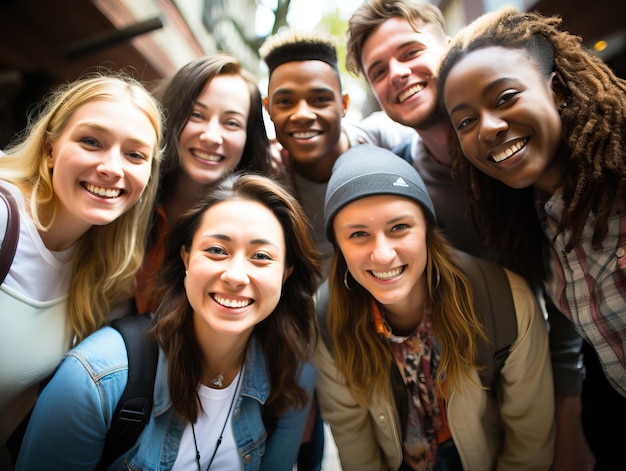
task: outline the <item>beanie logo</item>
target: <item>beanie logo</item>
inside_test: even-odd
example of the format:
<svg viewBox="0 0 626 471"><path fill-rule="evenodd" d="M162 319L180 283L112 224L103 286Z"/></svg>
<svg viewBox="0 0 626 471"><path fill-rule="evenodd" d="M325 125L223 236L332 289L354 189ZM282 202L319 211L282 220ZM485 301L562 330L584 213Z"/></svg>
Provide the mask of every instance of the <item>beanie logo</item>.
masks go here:
<svg viewBox="0 0 626 471"><path fill-rule="evenodd" d="M406 187L408 188L410 186L402 179L404 178L400 177L393 183L393 186Z"/></svg>

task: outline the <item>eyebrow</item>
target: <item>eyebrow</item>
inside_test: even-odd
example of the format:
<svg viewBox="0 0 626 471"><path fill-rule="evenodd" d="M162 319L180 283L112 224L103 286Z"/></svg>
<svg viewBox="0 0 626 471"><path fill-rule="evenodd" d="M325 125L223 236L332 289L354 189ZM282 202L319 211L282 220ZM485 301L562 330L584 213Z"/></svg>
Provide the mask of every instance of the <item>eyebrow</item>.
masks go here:
<svg viewBox="0 0 626 471"><path fill-rule="evenodd" d="M236 110L226 110L225 109L224 114L235 114L243 116L241 117L245 117L247 116L244 112ZM210 109L211 107L197 100L193 104L196 105L204 109Z"/></svg>
<svg viewBox="0 0 626 471"><path fill-rule="evenodd" d="M409 219L411 220L415 220L414 216L410 214L403 214L405 215L400 215L393 218L385 222L385 225L389 225L394 224L401 221ZM365 228L370 227L366 224L360 223L355 223L353 224L348 224L342 227L346 228L353 229Z"/></svg>
<svg viewBox="0 0 626 471"><path fill-rule="evenodd" d="M116 133L108 127L94 122L88 121L84 121L76 123L76 129L80 130L81 127L91 128L93 131L105 133ZM144 146L148 148L152 149L156 146L134 136L128 136L123 141L128 141L136 145L140 146Z"/></svg>
<svg viewBox="0 0 626 471"><path fill-rule="evenodd" d="M249 245L270 245L274 247L278 248L278 245L270 240L268 239L259 238L250 240ZM229 236L222 234L209 234L202 236L202 239L206 239L213 238L227 242L232 242L232 240Z"/></svg>
<svg viewBox="0 0 626 471"><path fill-rule="evenodd" d="M412 39L399 44L394 48L394 52L405 48L412 45L417 44L422 46L425 47L425 44L423 42L413 39ZM372 64L366 68L368 72L380 64L384 62L384 59L379 59L375 61ZM388 58L387 54L384 58Z"/></svg>
<svg viewBox="0 0 626 471"><path fill-rule="evenodd" d="M328 93L335 94L335 92L332 88L328 87L315 87L317 88L308 89L305 93ZM295 94L294 90L287 88L277 88L272 94L272 96L279 95L288 95Z"/></svg>
<svg viewBox="0 0 626 471"><path fill-rule="evenodd" d="M483 98L491 92L491 90L503 82L507 81L512 79L508 77L502 77L488 84L482 92L480 97ZM455 112L468 107L467 103L460 103L454 107L450 110L449 115Z"/></svg>

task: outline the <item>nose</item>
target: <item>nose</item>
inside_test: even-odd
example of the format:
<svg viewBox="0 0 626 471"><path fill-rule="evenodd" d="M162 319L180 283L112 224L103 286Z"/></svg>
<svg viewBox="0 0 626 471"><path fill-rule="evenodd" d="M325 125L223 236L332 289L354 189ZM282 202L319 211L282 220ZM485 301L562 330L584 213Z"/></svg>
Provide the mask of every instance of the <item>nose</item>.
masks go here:
<svg viewBox="0 0 626 471"><path fill-rule="evenodd" d="M219 279L232 286L239 286L249 284L250 280L246 270L246 264L242 257L232 257L229 261Z"/></svg>
<svg viewBox="0 0 626 471"><path fill-rule="evenodd" d="M291 117L292 120L315 120L315 113L312 112L310 107L306 100L302 99L297 102L295 109Z"/></svg>
<svg viewBox="0 0 626 471"><path fill-rule="evenodd" d="M396 254L394 249L387 237L381 235L376 237L374 243L373 249L371 254L371 258L372 262L383 265L388 264L394 259Z"/></svg>
<svg viewBox="0 0 626 471"><path fill-rule="evenodd" d="M214 120L209 120L206 124L200 136L201 140L205 141L209 143L213 144L222 145L223 141L221 130L219 123Z"/></svg>
<svg viewBox="0 0 626 471"><path fill-rule="evenodd" d="M403 81L411 74L411 69L404 63L395 59L396 58L391 58L389 62L389 76L393 84Z"/></svg>
<svg viewBox="0 0 626 471"><path fill-rule="evenodd" d="M123 164L125 159L120 149L112 149L106 152L97 167L97 172L101 175L113 179L121 179L124 175Z"/></svg>
<svg viewBox="0 0 626 471"><path fill-rule="evenodd" d="M479 133L479 138L486 141L493 141L505 131L508 127L508 123L496 114L487 112L482 114L481 118Z"/></svg>

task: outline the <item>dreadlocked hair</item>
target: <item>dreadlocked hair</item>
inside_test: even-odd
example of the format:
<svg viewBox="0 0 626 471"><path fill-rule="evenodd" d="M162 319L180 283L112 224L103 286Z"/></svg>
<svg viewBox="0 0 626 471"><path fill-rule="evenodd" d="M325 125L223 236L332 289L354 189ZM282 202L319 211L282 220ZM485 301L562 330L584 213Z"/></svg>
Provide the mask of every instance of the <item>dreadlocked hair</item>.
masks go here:
<svg viewBox="0 0 626 471"><path fill-rule="evenodd" d="M582 45L581 38L559 29L562 21L558 16L546 17L534 12L521 13L513 7L506 7L496 12L484 15L461 31L453 41L440 65L439 74L440 98L447 77L452 67L471 51L494 46L526 50L547 78L553 72L566 100L566 106L560 112L563 128L561 145L556 156L561 162L563 209L560 232L569 231L568 252L579 242L586 221L590 213L595 216L596 222L592 238L593 248L599 248L608 230L607 220L613 211L620 211L626 197L626 150L625 141L626 119L626 81L616 76L611 69ZM520 190L512 190L482 174L465 159L456 159L455 175L467 184L475 210L483 215L477 218L488 225L490 235L497 235L503 231L511 233L515 227L519 237L527 237L527 226L520 232L519 214L511 210L511 197L526 219L534 200L530 191L514 196ZM495 200L509 203L492 206ZM508 221L501 229L494 228L504 221ZM454 147L460 152L457 142ZM518 254L523 261L524 255Z"/></svg>

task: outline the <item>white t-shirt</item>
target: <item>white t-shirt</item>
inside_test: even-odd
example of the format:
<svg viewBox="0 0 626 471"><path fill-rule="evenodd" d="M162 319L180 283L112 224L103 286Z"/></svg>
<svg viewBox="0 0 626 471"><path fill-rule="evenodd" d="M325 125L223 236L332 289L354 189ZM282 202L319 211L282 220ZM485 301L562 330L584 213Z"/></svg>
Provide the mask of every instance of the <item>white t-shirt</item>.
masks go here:
<svg viewBox="0 0 626 471"><path fill-rule="evenodd" d="M230 385L223 389L214 389L203 385L199 386L198 392L204 413L200 413L194 425L197 445L200 456L201 469L206 469L215 451L218 440L223 428L224 430L221 443L211 465L210 469L221 470L242 470L242 464L237 445L233 434L232 419L236 405L237 397L240 393L240 385L239 376L244 373L240 371ZM172 471L197 471L196 451L191 424L187 424L182 436L178 453Z"/></svg>
<svg viewBox="0 0 626 471"><path fill-rule="evenodd" d="M0 288L0 377L0 447L33 406L39 383L53 372L71 345L72 331L67 312L67 300L72 272L73 247L61 252L52 252L46 248L35 226L25 211L24 199L18 188L8 182L0 181L1 185L9 190L15 198L20 211L20 228L17 250L10 270ZM4 237L7 220L7 207L0 203L0 241Z"/></svg>

